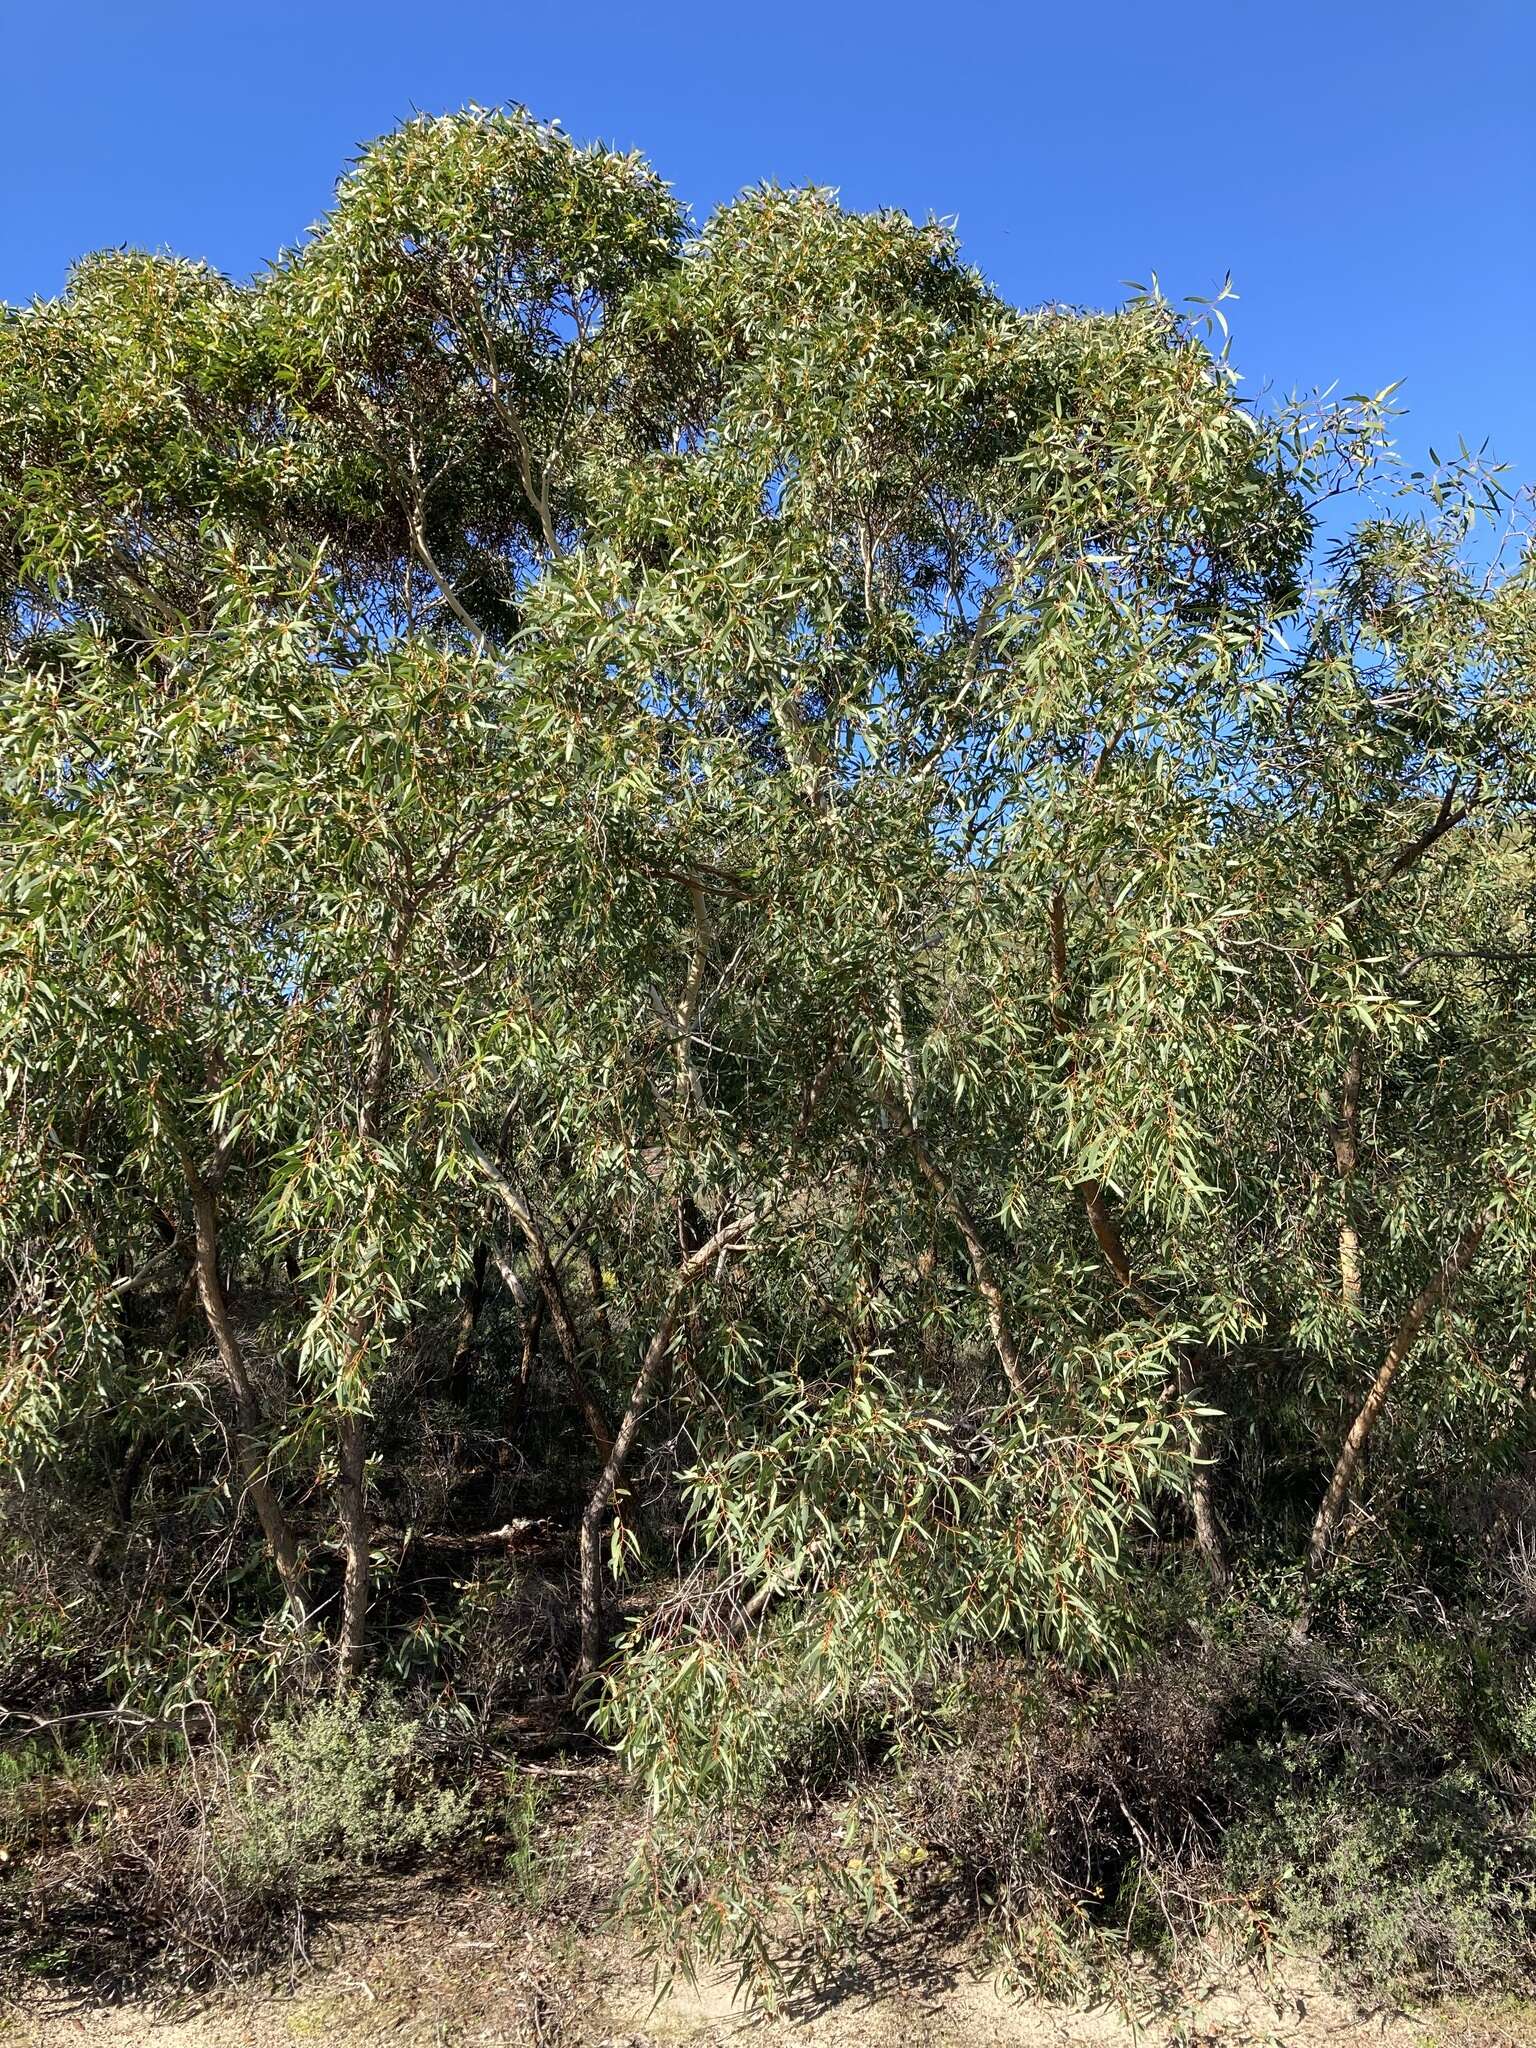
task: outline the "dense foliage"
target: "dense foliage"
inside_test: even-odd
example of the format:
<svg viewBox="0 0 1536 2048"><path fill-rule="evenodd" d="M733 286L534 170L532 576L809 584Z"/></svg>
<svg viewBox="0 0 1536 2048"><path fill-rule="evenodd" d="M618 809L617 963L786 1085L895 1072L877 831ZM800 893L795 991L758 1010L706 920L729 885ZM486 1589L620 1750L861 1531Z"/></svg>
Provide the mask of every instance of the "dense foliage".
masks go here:
<svg viewBox="0 0 1536 2048"><path fill-rule="evenodd" d="M696 231L647 166L511 112L415 120L362 155L308 239L248 285L166 256L103 253L0 326L0 1315L0 1403L19 1540L89 1548L87 1576L143 1564L144 1595L86 1678L155 1717L196 1698L239 1720L314 1685L445 1669L474 1698L475 1555L570 1557L574 1582L518 1682L566 1693L644 1778L657 1807L655 1888L699 1935L752 1954L773 1896L738 1820L830 1756L952 1740L966 1673L1125 1668L1174 1601L1185 1624L1258 1596L1303 1640L1374 1583L1463 1576L1523 1513L1536 1268L1531 816L1536 729L1536 573L1501 480L1470 456L1414 473L1394 456L1386 398L1265 409L1242 400L1214 306L1182 316L1153 293L1108 314L1006 305L935 225L845 211L827 191L752 190ZM37 1588L13 1593L17 1670L48 1666ZM854 1866L866 1906L911 1849Z"/></svg>

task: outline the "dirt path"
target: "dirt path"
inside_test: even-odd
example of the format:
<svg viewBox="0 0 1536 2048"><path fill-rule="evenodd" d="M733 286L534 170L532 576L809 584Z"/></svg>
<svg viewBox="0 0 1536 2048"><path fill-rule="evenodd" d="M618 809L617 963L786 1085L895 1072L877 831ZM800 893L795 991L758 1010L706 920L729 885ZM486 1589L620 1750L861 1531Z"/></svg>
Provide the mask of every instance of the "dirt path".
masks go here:
<svg viewBox="0 0 1536 2048"><path fill-rule="evenodd" d="M680 1988L657 2005L647 1965L595 1916L538 1917L489 1890L415 1895L394 1912L333 1934L295 1985L223 1998L193 2010L159 2015L145 2006L37 2006L0 2017L2 2048L475 2048L668 2048L734 2042L765 2048L793 2042L817 2048L1066 2048L1066 2044L1145 2044L1151 2048L1355 2048L1536 2048L1536 2009L1416 2018L1401 2013L1362 2013L1299 1973L1285 1990L1255 1980L1194 1995L1185 2010L1148 2017L1139 2029L1116 2015L1010 2003L966 1954L910 1934L870 1949L860 1973L827 1996L795 2002L777 2016L742 2012L726 1978Z"/></svg>

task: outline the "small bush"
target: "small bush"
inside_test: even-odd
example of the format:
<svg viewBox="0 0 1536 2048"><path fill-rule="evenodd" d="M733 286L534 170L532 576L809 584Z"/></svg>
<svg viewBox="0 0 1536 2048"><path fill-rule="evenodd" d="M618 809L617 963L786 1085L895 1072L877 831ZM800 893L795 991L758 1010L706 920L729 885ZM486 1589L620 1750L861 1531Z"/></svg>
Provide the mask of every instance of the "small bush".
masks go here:
<svg viewBox="0 0 1536 2048"><path fill-rule="evenodd" d="M1227 1835L1223 1858L1228 1882L1271 1908L1281 1941L1325 1959L1344 1980L1372 1991L1445 1993L1513 1985L1533 1960L1529 1918L1536 1903L1524 1865L1529 1848L1504 1811L1469 1773L1385 1791L1353 1774L1318 1784L1315 1767L1288 1750L1283 1765L1294 1781L1267 1811L1239 1822Z"/></svg>
<svg viewBox="0 0 1536 2048"><path fill-rule="evenodd" d="M322 1901L334 1902L348 1880L442 1850L464 1835L471 1795L436 1784L416 1724L391 1702L320 1704L278 1725L243 1758L233 1763L215 1744L201 1747L182 1765L103 1783L75 1819L63 1848L35 1856L5 1879L4 1917L12 1924L9 1961L23 1969L58 1968L120 1988L153 1973L191 1986L302 1948L307 1929Z"/></svg>
<svg viewBox="0 0 1536 2048"><path fill-rule="evenodd" d="M402 1861L444 1847L463 1832L469 1814L469 1794L436 1787L421 1755L419 1725L383 1701L366 1710L356 1698L314 1706L305 1714L279 1724L245 1764L219 1822L220 1852L234 1883L254 1887L277 1884L299 1897L338 1872L356 1872Z"/></svg>

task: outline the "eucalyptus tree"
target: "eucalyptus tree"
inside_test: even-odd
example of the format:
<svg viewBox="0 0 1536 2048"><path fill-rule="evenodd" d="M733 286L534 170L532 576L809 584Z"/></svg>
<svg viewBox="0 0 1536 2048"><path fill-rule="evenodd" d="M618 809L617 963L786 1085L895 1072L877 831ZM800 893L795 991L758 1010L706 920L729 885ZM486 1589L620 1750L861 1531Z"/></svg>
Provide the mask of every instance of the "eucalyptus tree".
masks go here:
<svg viewBox="0 0 1536 2048"><path fill-rule="evenodd" d="M109 1411L138 1412L201 1345L284 1596L306 1629L320 1626L313 1469L329 1480L345 1564L333 1636L344 1676L367 1657L371 1410L411 1327L491 1272L552 1345L587 1443L578 1668L592 1674L611 1647L606 1586L638 1544L632 1464L649 1435L677 1497L677 1589L606 1666L602 1720L680 1823L673 1877L700 1867L687 1813L765 1790L812 1724L862 1714L903 1726L959 1660L997 1643L1065 1657L1113 1653L1140 1534L1185 1529L1218 1585L1242 1543L1302 1545L1304 1529L1244 1509L1254 1463L1302 1469L1319 1570L1410 1355L1428 1439L1475 1464L1511 1409L1528 1340L1530 558L1480 571L1465 547L1471 476L1402 496L1380 403L1269 417L1242 403L1223 351L1153 295L1111 314L1009 307L933 225L844 211L829 192L750 191L695 233L653 172L513 112L411 122L364 154L305 243L244 286L168 258L101 256L0 328L0 573L5 611L3 1041L7 1427L37 1457ZM1355 531L1320 547L1316 508L1340 489L1375 497Z"/></svg>
<svg viewBox="0 0 1536 2048"><path fill-rule="evenodd" d="M565 442L629 430L588 388L605 303L637 275L675 260L678 211L634 159L583 151L524 117L475 117L411 127L364 159L307 247L248 288L166 259L111 255L80 266L63 300L11 314L3 333L7 700L8 1014L13 1359L6 1406L18 1428L47 1431L65 1407L111 1400L118 1373L145 1369L163 1332L130 1316L132 1302L186 1265L235 1404L241 1468L290 1603L304 1615L304 1563L273 1473L276 1447L333 1415L348 1569L341 1639L347 1669L361 1657L368 1559L362 1417L373 1367L416 1286L437 1285L453 1266L464 1205L442 1200L441 1135L406 1136L413 1105L401 1034L436 1031L492 943L482 906L529 893L574 842L601 775L574 791L572 708L536 703L493 654L515 624L518 592L571 527L561 465ZM292 1277L280 1301L257 1289L245 1307L273 1382L265 1399L228 1293L233 1262L258 1275L276 1255ZM173 1285L160 1324L186 1320ZM466 628L468 601L492 623Z"/></svg>

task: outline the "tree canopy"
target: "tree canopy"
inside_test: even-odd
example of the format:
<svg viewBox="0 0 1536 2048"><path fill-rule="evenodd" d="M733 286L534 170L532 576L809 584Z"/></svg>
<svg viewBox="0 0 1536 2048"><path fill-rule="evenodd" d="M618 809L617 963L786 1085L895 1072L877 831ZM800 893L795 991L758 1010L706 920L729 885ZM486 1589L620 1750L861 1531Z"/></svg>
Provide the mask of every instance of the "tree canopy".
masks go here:
<svg viewBox="0 0 1536 2048"><path fill-rule="evenodd" d="M544 1445L580 1473L572 1681L683 1832L692 1811L759 1792L807 1725L877 1703L892 1718L988 1646L1112 1659L1131 1628L1126 1587L1147 1570L1329 1572L1367 1480L1388 1540L1423 1541L1427 1501L1472 1489L1525 1443L1532 1337L1534 559L1499 475L1469 454L1416 471L1395 455L1389 397L1262 406L1241 396L1216 307L1014 308L966 264L946 227L845 210L827 190L750 190L697 229L650 167L511 110L417 119L362 153L318 227L248 284L168 256L108 251L0 325L0 1316L0 1425L20 1470L190 1433L253 1540L245 1607L355 1677L373 1654L380 1528L399 1519L377 1460L378 1418L480 1354L525 1429L530 1356L548 1360ZM666 1597L616 1618L627 1572L666 1553ZM447 1368L423 1333L453 1327Z"/></svg>

